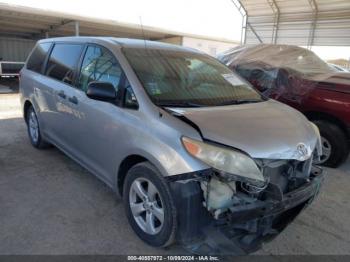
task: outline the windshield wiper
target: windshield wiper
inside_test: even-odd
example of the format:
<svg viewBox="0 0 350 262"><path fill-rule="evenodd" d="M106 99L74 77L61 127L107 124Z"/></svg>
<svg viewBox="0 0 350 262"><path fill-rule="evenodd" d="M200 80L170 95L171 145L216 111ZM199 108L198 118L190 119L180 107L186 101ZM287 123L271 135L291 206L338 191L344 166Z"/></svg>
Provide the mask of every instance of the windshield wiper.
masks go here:
<svg viewBox="0 0 350 262"><path fill-rule="evenodd" d="M204 107L208 106L208 105L193 103L194 102L179 101L177 102L157 102L156 104L161 107ZM259 99L235 99L237 100L232 100L226 101L212 106L234 105L248 103L256 103L264 101L265 100Z"/></svg>
<svg viewBox="0 0 350 262"><path fill-rule="evenodd" d="M217 106L229 105L233 105L249 103L256 103L264 101L265 100L257 99L238 99L234 100L231 100L227 101L217 104Z"/></svg>
<svg viewBox="0 0 350 262"><path fill-rule="evenodd" d="M159 102L155 104L159 105L157 106L166 107L202 107L206 105L203 105L190 102Z"/></svg>

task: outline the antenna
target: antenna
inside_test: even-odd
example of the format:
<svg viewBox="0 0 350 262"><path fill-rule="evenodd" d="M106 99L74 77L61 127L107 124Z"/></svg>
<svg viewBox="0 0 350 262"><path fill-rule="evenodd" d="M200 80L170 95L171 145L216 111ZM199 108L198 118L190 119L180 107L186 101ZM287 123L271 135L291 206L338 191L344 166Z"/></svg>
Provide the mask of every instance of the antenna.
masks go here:
<svg viewBox="0 0 350 262"><path fill-rule="evenodd" d="M147 48L145 36L143 25L142 21L142 17L140 16L139 15L140 24L143 37L145 48L146 50Z"/></svg>

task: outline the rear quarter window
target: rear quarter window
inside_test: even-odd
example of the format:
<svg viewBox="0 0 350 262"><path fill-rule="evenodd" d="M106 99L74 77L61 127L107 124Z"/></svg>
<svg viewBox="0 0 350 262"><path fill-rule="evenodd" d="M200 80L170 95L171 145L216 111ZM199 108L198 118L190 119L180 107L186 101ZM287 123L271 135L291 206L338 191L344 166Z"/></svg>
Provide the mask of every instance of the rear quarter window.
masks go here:
<svg viewBox="0 0 350 262"><path fill-rule="evenodd" d="M46 57L51 45L51 43L40 43L42 44L37 44L34 50L28 60L27 65L27 69L40 73L41 73L42 68Z"/></svg>

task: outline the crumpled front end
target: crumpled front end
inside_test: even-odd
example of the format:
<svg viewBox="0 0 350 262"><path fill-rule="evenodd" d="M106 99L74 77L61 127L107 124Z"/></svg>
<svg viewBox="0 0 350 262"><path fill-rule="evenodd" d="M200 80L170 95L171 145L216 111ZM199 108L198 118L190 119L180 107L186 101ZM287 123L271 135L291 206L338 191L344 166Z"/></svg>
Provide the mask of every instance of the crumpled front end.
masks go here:
<svg viewBox="0 0 350 262"><path fill-rule="evenodd" d="M237 176L211 169L193 173L169 177L169 183L175 197L177 208L187 212L179 212L179 219L178 241L193 253L202 254L234 254L239 255L253 252L260 248L262 243L272 239L276 236L314 199L318 192L323 179L322 169L312 165L312 157L305 161L291 160L277 160L255 159L267 182L253 184L248 181L237 180Z"/></svg>

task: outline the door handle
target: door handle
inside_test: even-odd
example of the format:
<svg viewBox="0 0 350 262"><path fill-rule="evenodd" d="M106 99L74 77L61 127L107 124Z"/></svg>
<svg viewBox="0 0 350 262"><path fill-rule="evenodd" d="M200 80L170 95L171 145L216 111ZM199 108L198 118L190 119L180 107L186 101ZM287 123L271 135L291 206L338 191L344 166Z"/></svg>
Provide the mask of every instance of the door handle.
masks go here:
<svg viewBox="0 0 350 262"><path fill-rule="evenodd" d="M60 98L66 99L66 96L63 90L62 90L57 93L59 97L62 97Z"/></svg>
<svg viewBox="0 0 350 262"><path fill-rule="evenodd" d="M74 97L70 97L68 98L69 102L73 103L74 104L78 104L78 100L76 96L72 96Z"/></svg>

